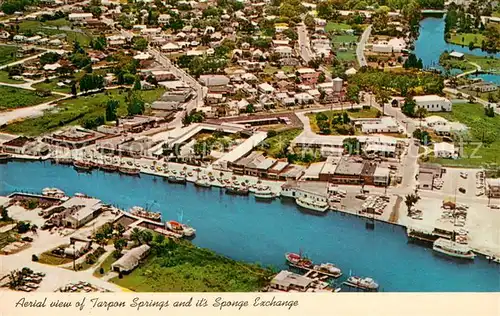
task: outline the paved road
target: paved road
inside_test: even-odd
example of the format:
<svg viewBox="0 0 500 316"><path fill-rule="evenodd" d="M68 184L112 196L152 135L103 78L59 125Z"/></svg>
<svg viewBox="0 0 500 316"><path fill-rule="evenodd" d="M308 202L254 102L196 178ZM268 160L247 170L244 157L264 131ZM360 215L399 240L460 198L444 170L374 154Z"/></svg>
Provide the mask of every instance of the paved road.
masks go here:
<svg viewBox="0 0 500 316"><path fill-rule="evenodd" d="M305 62L307 63L308 62L312 59L312 55L310 47L310 43L308 35L308 32L305 25L302 22L298 27L298 35L299 49L300 55Z"/></svg>
<svg viewBox="0 0 500 316"><path fill-rule="evenodd" d="M372 25L369 25L365 30L361 36L360 40L357 45L356 52L358 63L360 67L367 66L367 63L364 54L364 49L367 41L371 33L372 27Z"/></svg>
<svg viewBox="0 0 500 316"><path fill-rule="evenodd" d="M457 78L469 75L475 73L477 71L481 71L482 69L482 67L476 63L472 62L467 62L472 65L477 68L476 69L461 73L456 76Z"/></svg>

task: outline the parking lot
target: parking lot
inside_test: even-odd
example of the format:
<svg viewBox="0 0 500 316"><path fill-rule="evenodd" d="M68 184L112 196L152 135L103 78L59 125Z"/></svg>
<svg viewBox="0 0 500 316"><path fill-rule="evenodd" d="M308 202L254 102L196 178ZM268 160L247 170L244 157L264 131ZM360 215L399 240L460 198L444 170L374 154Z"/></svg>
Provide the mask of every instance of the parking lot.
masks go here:
<svg viewBox="0 0 500 316"><path fill-rule="evenodd" d="M477 193L481 190L477 188L476 175L479 169L469 169L447 168L445 173L442 178L443 182L442 188L438 191L451 196L459 196L476 197L476 193ZM465 189L465 193L461 192L460 188ZM466 178L463 177L467 174Z"/></svg>

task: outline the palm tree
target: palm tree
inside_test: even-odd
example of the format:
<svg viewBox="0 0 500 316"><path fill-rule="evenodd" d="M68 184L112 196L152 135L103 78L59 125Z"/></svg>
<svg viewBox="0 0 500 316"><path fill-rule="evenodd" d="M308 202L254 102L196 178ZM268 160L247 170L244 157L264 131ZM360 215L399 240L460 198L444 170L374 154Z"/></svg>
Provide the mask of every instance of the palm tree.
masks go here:
<svg viewBox="0 0 500 316"><path fill-rule="evenodd" d="M36 235L37 235L38 226L36 225L32 225L30 228L31 232Z"/></svg>
<svg viewBox="0 0 500 316"><path fill-rule="evenodd" d="M411 212L411 210L415 203L417 203L420 199L420 197L416 194L411 193L413 194L408 194L405 198L405 202L408 211L407 214L409 216Z"/></svg>
<svg viewBox="0 0 500 316"><path fill-rule="evenodd" d="M415 116L418 117L420 121L420 126L421 124L422 119L426 117L428 112L424 107L418 107L415 112Z"/></svg>
<svg viewBox="0 0 500 316"><path fill-rule="evenodd" d="M132 230L130 237L130 239L136 243L137 244L141 244L142 237L141 230L138 229L140 228L134 227Z"/></svg>
<svg viewBox="0 0 500 316"><path fill-rule="evenodd" d="M141 239L142 243L149 244L150 244L153 239L153 234L148 230L143 230L141 234Z"/></svg>

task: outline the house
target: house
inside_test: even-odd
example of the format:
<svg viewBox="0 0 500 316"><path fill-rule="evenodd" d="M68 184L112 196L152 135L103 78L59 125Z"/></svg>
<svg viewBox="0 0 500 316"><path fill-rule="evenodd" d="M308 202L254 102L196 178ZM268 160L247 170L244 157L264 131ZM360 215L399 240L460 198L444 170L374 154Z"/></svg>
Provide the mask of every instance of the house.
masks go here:
<svg viewBox="0 0 500 316"><path fill-rule="evenodd" d="M3 152L12 154L27 155L39 156L40 155L45 155L50 151L47 145L37 141L35 139L22 136L19 137L15 138L3 143L2 143L1 147Z"/></svg>
<svg viewBox="0 0 500 316"><path fill-rule="evenodd" d="M201 75L198 80L201 84L208 88L209 92L213 92L226 93L230 91L231 90L229 86L230 80L227 76L223 75Z"/></svg>
<svg viewBox="0 0 500 316"><path fill-rule="evenodd" d="M120 258L111 265L112 270L116 272L123 273L128 273L138 266L139 262L145 258L148 254L150 250L150 246L146 244L134 248L128 251Z"/></svg>
<svg viewBox="0 0 500 316"><path fill-rule="evenodd" d="M316 84L317 81L320 73L311 68L301 68L297 70L297 71L302 83L306 85L312 85Z"/></svg>
<svg viewBox="0 0 500 316"><path fill-rule="evenodd" d="M373 175L373 184L379 186L388 186L390 181L390 170L387 168L379 166L377 166Z"/></svg>
<svg viewBox="0 0 500 316"><path fill-rule="evenodd" d="M435 143L434 146L434 156L440 158L457 158L458 155L456 153L454 144L443 142L439 142L441 143Z"/></svg>
<svg viewBox="0 0 500 316"><path fill-rule="evenodd" d="M279 273L271 280L270 285L271 288L282 291L287 291L293 290L302 292L306 292L309 287L314 283L314 280L310 278L288 271L284 270Z"/></svg>
<svg viewBox="0 0 500 316"><path fill-rule="evenodd" d="M158 23L161 24L168 24L170 22L171 16L168 14L160 14L158 17Z"/></svg>
<svg viewBox="0 0 500 316"><path fill-rule="evenodd" d="M261 93L268 94L272 94L275 90L270 84L266 83L263 83L258 85L258 89Z"/></svg>
<svg viewBox="0 0 500 316"><path fill-rule="evenodd" d="M70 13L68 16L68 20L74 22L79 22L89 20L93 18L93 14L91 13Z"/></svg>
<svg viewBox="0 0 500 316"><path fill-rule="evenodd" d="M427 95L423 96L414 96L414 100L416 103L416 107L421 107L426 109L427 111L432 112L446 111L448 112L452 111L452 105L451 101L446 98L435 95Z"/></svg>
<svg viewBox="0 0 500 316"><path fill-rule="evenodd" d="M360 125L362 132L367 134L378 133L398 133L402 132L402 128L400 127L395 119L391 117L384 117L377 119L362 119L354 121L355 125Z"/></svg>
<svg viewBox="0 0 500 316"><path fill-rule="evenodd" d="M288 58L292 57L293 51L291 47L287 46L279 46L275 48L275 52L279 54L281 58Z"/></svg>

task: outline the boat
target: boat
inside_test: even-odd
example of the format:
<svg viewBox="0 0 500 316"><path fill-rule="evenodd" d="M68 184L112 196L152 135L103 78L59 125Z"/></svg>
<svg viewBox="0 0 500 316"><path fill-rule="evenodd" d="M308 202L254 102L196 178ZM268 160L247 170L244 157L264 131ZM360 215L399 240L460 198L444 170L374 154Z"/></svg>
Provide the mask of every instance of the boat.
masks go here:
<svg viewBox="0 0 500 316"><path fill-rule="evenodd" d="M232 195L249 195L249 189L245 187L232 185L233 186L227 186L226 189L226 193Z"/></svg>
<svg viewBox="0 0 500 316"><path fill-rule="evenodd" d="M207 180L201 179L197 179L194 184L198 187L209 188L211 187L211 185Z"/></svg>
<svg viewBox="0 0 500 316"><path fill-rule="evenodd" d="M75 161L74 160L73 165L76 170L87 171L91 171L94 166L94 164L90 162L80 161Z"/></svg>
<svg viewBox="0 0 500 316"><path fill-rule="evenodd" d="M106 171L113 172L118 170L118 166L109 164L102 164L99 166L101 170Z"/></svg>
<svg viewBox="0 0 500 316"><path fill-rule="evenodd" d="M161 221L161 213L148 211L143 208L138 206L133 206L129 211L132 215L143 218L155 221Z"/></svg>
<svg viewBox="0 0 500 316"><path fill-rule="evenodd" d="M296 199L296 201L297 205L305 209L312 210L318 212L325 213L329 208L329 206L327 202L315 200L311 198L301 197Z"/></svg>
<svg viewBox="0 0 500 316"><path fill-rule="evenodd" d="M136 168L123 167L119 167L118 170L121 173L129 175L139 175L140 173L140 169Z"/></svg>
<svg viewBox="0 0 500 316"><path fill-rule="evenodd" d="M55 158L51 161L54 163L59 164L69 165L73 164L73 159L71 158Z"/></svg>
<svg viewBox="0 0 500 316"><path fill-rule="evenodd" d="M176 221L169 221L167 222L166 223L166 227L174 232L182 234L184 236L188 237L192 236L196 233L195 229L185 224L182 224Z"/></svg>
<svg viewBox="0 0 500 316"><path fill-rule="evenodd" d="M368 277L364 278L359 277L355 276L351 276L343 283L348 286L365 290L370 291L376 291L378 290L379 286L373 279Z"/></svg>
<svg viewBox="0 0 500 316"><path fill-rule="evenodd" d="M59 189L55 188L44 188L42 191L42 195L45 196L50 197L61 198L65 197L65 192Z"/></svg>
<svg viewBox="0 0 500 316"><path fill-rule="evenodd" d="M172 175L170 176L168 176L167 181L171 183L186 184L186 177L184 176L178 175L180 176Z"/></svg>
<svg viewBox="0 0 500 316"><path fill-rule="evenodd" d="M323 264L313 266L315 267L312 268L317 271L324 272L328 274L330 274L338 278L339 277L342 275L341 269L340 269L331 263L321 263Z"/></svg>
<svg viewBox="0 0 500 316"><path fill-rule="evenodd" d="M462 244L443 238L438 238L433 244L433 250L439 253L447 255L452 257L464 259L468 259L472 260L476 257L473 251L466 245Z"/></svg>
<svg viewBox="0 0 500 316"><path fill-rule="evenodd" d="M287 253L286 252L285 257L288 263L295 266L306 268L310 268L313 266L313 262L310 259L306 258L299 254L293 253Z"/></svg>
<svg viewBox="0 0 500 316"><path fill-rule="evenodd" d="M276 194L272 192L272 191L268 189L263 189L265 190L259 190L255 191L254 195L256 199L265 200L270 200L275 198L276 196Z"/></svg>
<svg viewBox="0 0 500 316"><path fill-rule="evenodd" d="M8 162L11 158L11 155L9 154L4 153L0 153L0 163L4 163Z"/></svg>

